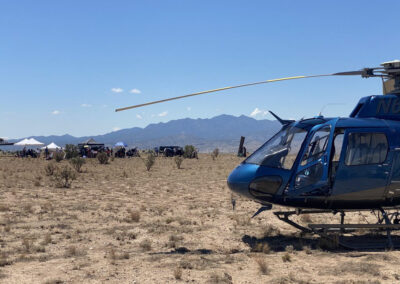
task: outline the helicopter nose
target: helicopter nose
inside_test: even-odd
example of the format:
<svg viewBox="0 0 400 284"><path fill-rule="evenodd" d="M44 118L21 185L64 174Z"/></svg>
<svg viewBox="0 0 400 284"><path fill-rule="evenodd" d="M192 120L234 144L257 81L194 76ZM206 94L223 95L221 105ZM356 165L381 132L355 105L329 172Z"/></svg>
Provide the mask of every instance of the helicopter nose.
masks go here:
<svg viewBox="0 0 400 284"><path fill-rule="evenodd" d="M234 192L244 196L248 198L255 198L249 194L249 186L251 182L254 178L256 174L256 172L259 167L258 165L250 164L242 164L235 168L229 176L227 182L229 188Z"/></svg>
<svg viewBox="0 0 400 284"><path fill-rule="evenodd" d="M278 169L272 169L252 164L241 164L229 175L227 182L229 187L232 191L251 199L258 200L256 201L270 202L274 199L278 191L288 179L290 175L290 173L282 171Z"/></svg>

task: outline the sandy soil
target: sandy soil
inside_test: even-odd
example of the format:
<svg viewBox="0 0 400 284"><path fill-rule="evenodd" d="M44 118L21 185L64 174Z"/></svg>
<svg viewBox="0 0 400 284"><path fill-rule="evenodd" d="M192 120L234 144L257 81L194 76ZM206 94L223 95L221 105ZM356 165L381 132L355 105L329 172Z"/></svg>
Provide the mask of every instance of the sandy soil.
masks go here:
<svg viewBox="0 0 400 284"><path fill-rule="evenodd" d="M182 169L177 169L172 158L158 158L153 168L148 173L142 160L138 158L111 161L108 165L100 165L97 160L89 160L70 188L56 188L53 176L47 176L44 169L49 162L39 159L0 158L0 283L400 283L400 252L325 250L316 236L302 236L293 228L277 220L271 212L265 212L253 219L248 218L259 208L256 203L238 198L236 210L232 211L231 194L226 185L226 176L242 160L232 155L220 155L215 161L208 155L202 154L199 160L183 160ZM298 218L300 222L338 221L338 216L327 215L314 218ZM356 213L347 215L350 221L361 221L365 216ZM69 166L69 161L62 161L57 167Z"/></svg>

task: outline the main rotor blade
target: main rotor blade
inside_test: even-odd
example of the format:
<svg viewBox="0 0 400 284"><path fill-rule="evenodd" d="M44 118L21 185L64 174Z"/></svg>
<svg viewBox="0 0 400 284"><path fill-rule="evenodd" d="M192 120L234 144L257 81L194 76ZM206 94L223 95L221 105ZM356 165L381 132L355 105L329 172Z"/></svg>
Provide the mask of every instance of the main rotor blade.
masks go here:
<svg viewBox="0 0 400 284"><path fill-rule="evenodd" d="M135 108L137 108L145 106L164 102L181 99L194 96L210 93L222 91L231 89L244 87L256 85L269 83L281 81L298 79L309 78L328 76L332 76L336 74L322 74L320 75L302 76L298 76L283 78L273 79L269 80L250 83L232 86L209 90L193 93L181 96L174 97L145 103L131 106L127 107L119 108L115 110L117 112Z"/></svg>

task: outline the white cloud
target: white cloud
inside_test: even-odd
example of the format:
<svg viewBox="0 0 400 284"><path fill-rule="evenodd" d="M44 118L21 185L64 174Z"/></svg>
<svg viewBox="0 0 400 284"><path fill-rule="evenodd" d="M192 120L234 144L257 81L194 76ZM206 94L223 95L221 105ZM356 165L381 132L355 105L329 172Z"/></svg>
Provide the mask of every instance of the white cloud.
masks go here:
<svg viewBox="0 0 400 284"><path fill-rule="evenodd" d="M119 127L113 127L113 131L117 131L122 129Z"/></svg>
<svg viewBox="0 0 400 284"><path fill-rule="evenodd" d="M158 116L163 117L167 115L168 113L169 112L165 111L159 114L158 115Z"/></svg>
<svg viewBox="0 0 400 284"><path fill-rule="evenodd" d="M191 107L187 107L187 111L191 111Z"/></svg>
<svg viewBox="0 0 400 284"><path fill-rule="evenodd" d="M136 114L136 117L139 119L143 119L143 118L140 114Z"/></svg>
<svg viewBox="0 0 400 284"><path fill-rule="evenodd" d="M122 93L123 91L123 89L121 88L112 88L111 91L115 93Z"/></svg>
<svg viewBox="0 0 400 284"><path fill-rule="evenodd" d="M261 116L263 117L267 115L268 113L268 111L262 110L256 107L253 111L253 112L250 113L250 116L253 117Z"/></svg>
<svg viewBox="0 0 400 284"><path fill-rule="evenodd" d="M92 107L92 105L90 104L81 104L81 107L88 108L88 107Z"/></svg>
<svg viewBox="0 0 400 284"><path fill-rule="evenodd" d="M56 115L60 114L60 111L59 110L55 110L51 112L52 115Z"/></svg>
<svg viewBox="0 0 400 284"><path fill-rule="evenodd" d="M138 89L134 88L135 89L130 90L130 93L136 94L140 94L142 92Z"/></svg>

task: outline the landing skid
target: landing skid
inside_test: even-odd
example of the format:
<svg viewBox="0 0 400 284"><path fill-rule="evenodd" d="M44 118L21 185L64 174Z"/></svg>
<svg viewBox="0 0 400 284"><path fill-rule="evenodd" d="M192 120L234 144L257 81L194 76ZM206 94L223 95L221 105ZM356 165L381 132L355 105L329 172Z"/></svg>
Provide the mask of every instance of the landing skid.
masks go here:
<svg viewBox="0 0 400 284"><path fill-rule="evenodd" d="M398 213L387 214L382 208L380 210L382 217L377 216L378 222L375 224L344 224L345 211L341 211L341 224L308 224L307 227L301 225L290 219L292 215L312 214L331 213L335 214L338 213L330 210L304 210L282 211L274 212L275 216L280 220L300 230L305 233L310 233L319 235L323 238L330 240L334 244L343 248L350 249L389 249L400 248L400 238L392 239L391 231L400 230L400 225L398 221ZM374 234L358 236L349 236L344 234L360 232L366 230L377 232L386 231L386 239L381 235ZM358 240L355 243L354 239Z"/></svg>

